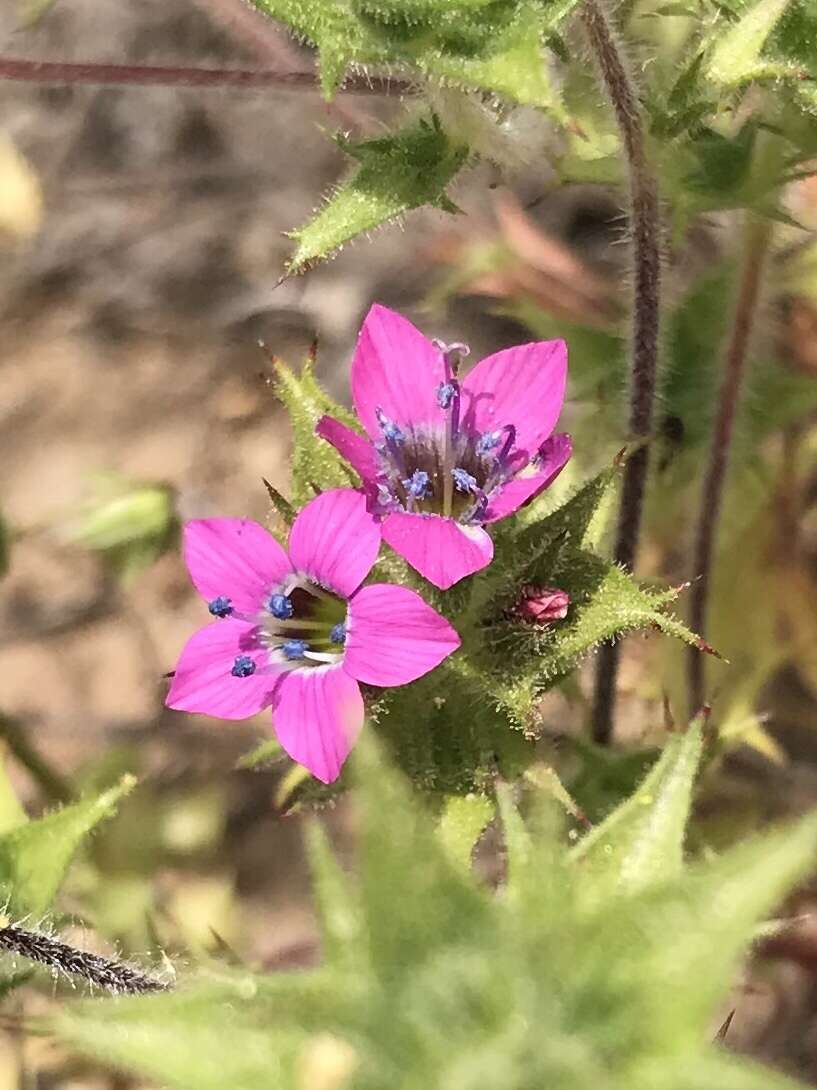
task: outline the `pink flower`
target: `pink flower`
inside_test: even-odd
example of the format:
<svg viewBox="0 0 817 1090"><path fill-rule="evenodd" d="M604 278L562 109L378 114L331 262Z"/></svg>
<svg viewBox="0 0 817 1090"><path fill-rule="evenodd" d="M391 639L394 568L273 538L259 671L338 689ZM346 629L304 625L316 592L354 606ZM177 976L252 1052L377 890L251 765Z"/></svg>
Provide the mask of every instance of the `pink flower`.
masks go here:
<svg viewBox="0 0 817 1090"><path fill-rule="evenodd" d="M237 519L207 519L188 522L184 529L185 560L193 582L218 621L196 632L182 651L166 702L170 708L241 720L271 705L275 733L285 751L325 784L335 780L364 722L364 706L358 682L381 687L404 685L433 669L461 644L450 624L409 588L382 584L360 587L376 559L382 537L376 520L367 510L364 496L348 488L323 493L303 508L291 528L287 551L256 522Z"/></svg>
<svg viewBox="0 0 817 1090"><path fill-rule="evenodd" d="M494 546L484 527L509 515L538 495L554 480L572 454L569 435L552 435L564 399L567 365L566 345L561 340L531 343L501 351L483 360L460 382L454 361L461 346L446 347L430 342L404 317L378 304L371 307L360 333L352 366L352 392L357 413L369 437L364 438L332 417L322 417L316 432L335 446L361 476L371 511L383 520L382 533L387 543L428 580L443 590L490 563Z"/></svg>

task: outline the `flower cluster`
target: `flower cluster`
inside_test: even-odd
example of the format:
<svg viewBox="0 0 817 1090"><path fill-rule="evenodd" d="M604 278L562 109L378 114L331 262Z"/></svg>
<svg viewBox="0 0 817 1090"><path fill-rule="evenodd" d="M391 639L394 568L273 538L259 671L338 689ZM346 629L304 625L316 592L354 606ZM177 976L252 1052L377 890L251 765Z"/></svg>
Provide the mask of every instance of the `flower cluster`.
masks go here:
<svg viewBox="0 0 817 1090"><path fill-rule="evenodd" d="M569 436L552 434L563 403L566 375L566 348L562 341L530 343L486 357L461 380L458 368L466 347L428 341L406 318L375 304L364 322L351 368L354 405L368 438L330 417L321 418L316 432L335 446L361 476L362 489L335 489L316 496L294 519L286 550L259 524L241 519L203 519L185 524L183 554L192 580L216 622L196 632L182 651L167 698L169 708L240 720L270 706L275 733L285 751L325 784L336 779L365 719L360 683L387 688L412 682L436 667L461 644L455 628L413 590L392 584L364 584L384 541L430 582L444 590L490 563L494 550L486 527L534 499L554 480L571 455ZM524 618L541 623L566 615L567 595L549 590L523 609Z"/></svg>

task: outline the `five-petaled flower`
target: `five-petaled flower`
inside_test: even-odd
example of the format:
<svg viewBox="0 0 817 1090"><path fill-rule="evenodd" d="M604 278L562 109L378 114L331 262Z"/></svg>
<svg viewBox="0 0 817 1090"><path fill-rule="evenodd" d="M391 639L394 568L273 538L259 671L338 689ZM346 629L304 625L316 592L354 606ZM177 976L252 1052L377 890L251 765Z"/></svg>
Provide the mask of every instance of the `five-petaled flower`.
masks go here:
<svg viewBox="0 0 817 1090"><path fill-rule="evenodd" d="M362 327L352 365L352 392L356 411L368 435L368 440L327 415L318 422L317 433L334 445L360 475L371 511L382 519L384 540L430 582L443 590L490 563L494 546L484 526L506 517L541 493L555 478L571 456L570 436L552 434L564 400L568 354L563 340L530 343L501 351L480 361L461 382L457 375L457 358L463 346L446 347L428 340L404 317L376 303L370 310Z"/></svg>
<svg viewBox="0 0 817 1090"><path fill-rule="evenodd" d="M361 585L378 557L381 531L362 494L347 488L322 493L302 509L292 525L287 551L255 521L222 518L189 521L184 528L185 559L192 579L217 621L195 633L182 651L166 702L170 708L241 720L271 705L275 733L285 751L324 783L335 780L363 724L364 708L359 683L383 687L405 685L433 669L461 644L450 624L409 588L383 584Z"/></svg>

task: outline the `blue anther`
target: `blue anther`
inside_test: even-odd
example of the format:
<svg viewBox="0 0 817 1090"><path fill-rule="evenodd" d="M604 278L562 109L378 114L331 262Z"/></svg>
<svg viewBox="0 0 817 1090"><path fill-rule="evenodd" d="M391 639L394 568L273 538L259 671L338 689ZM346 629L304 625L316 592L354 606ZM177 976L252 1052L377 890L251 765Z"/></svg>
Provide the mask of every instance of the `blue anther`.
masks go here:
<svg viewBox="0 0 817 1090"><path fill-rule="evenodd" d="M235 659L231 672L232 676L240 678L244 678L253 675L257 668L255 661L248 655L238 655Z"/></svg>
<svg viewBox="0 0 817 1090"><path fill-rule="evenodd" d="M476 452L480 455L484 455L489 453L496 449L502 440L502 432L489 432L481 435L476 445Z"/></svg>
<svg viewBox="0 0 817 1090"><path fill-rule="evenodd" d="M303 658L305 653L308 649L309 645L306 641L295 639L286 642L280 647L285 657L290 660L295 660Z"/></svg>
<svg viewBox="0 0 817 1090"><path fill-rule="evenodd" d="M344 644L346 637L346 625L342 621L333 626L330 632L330 642L337 644Z"/></svg>
<svg viewBox="0 0 817 1090"><path fill-rule="evenodd" d="M277 593L271 596L268 603L269 612L277 619L284 620L291 618L294 612L294 608L290 599L285 594Z"/></svg>
<svg viewBox="0 0 817 1090"><path fill-rule="evenodd" d="M450 382L440 383L436 393L438 405L444 410L449 409L457 392L455 384Z"/></svg>
<svg viewBox="0 0 817 1090"><path fill-rule="evenodd" d="M382 409L376 408L376 414L377 420L385 438L389 443L398 444L405 442L405 435L398 425L383 413Z"/></svg>
<svg viewBox="0 0 817 1090"><path fill-rule="evenodd" d="M414 497L420 499L425 497L429 494L431 490L429 474L422 470L415 470L410 478L403 480L403 484L409 494Z"/></svg>
<svg viewBox="0 0 817 1090"><path fill-rule="evenodd" d="M230 598L223 596L218 596L208 603L208 609L211 615L223 619L233 613L233 607Z"/></svg>
<svg viewBox="0 0 817 1090"><path fill-rule="evenodd" d="M478 488L476 478L463 469L456 466L452 471L452 475L455 486L458 491L466 493L475 493Z"/></svg>

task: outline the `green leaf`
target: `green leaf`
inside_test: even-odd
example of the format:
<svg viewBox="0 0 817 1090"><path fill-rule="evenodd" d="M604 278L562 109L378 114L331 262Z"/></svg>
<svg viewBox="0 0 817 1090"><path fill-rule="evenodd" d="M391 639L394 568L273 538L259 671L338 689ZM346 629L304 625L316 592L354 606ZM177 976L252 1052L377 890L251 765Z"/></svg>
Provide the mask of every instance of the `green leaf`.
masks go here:
<svg viewBox="0 0 817 1090"><path fill-rule="evenodd" d="M337 487L357 486L358 478L332 446L314 434L317 421L325 414L334 416L357 428L357 422L344 408L333 401L320 386L314 374L314 355L309 356L298 376L282 361L276 358L272 359L276 377L276 393L286 408L291 422L293 434L293 451L291 460L293 504L297 509L319 492Z"/></svg>
<svg viewBox="0 0 817 1090"><path fill-rule="evenodd" d="M21 825L25 824L28 819L8 776L5 756L0 750L0 835L5 834ZM0 716L0 724L2 724L2 716Z"/></svg>
<svg viewBox="0 0 817 1090"><path fill-rule="evenodd" d="M298 245L288 267L289 274L298 273L319 259L326 258L358 235L368 232L424 204L432 204L451 209L444 192L446 186L465 162L468 149L444 132L435 115L429 122L424 119L391 135L355 145L341 144L360 164L355 174L330 197L326 205L308 224L292 233Z"/></svg>
<svg viewBox="0 0 817 1090"><path fill-rule="evenodd" d="M438 830L440 838L449 857L466 869L470 869L473 850L482 834L494 816L494 807L492 802L487 796L472 793L462 796L451 796L446 798Z"/></svg>
<svg viewBox="0 0 817 1090"><path fill-rule="evenodd" d="M314 891L322 929L322 951L324 959L329 966L335 968L347 967L353 971L360 960L364 944L361 928L361 914L356 892L353 894L350 881L343 872L334 856L325 829L314 817L306 826L306 845L312 873Z"/></svg>
<svg viewBox="0 0 817 1090"><path fill-rule="evenodd" d="M260 766L266 766L283 758L284 751L277 739L271 738L261 743L248 753L242 756L236 763L236 768L241 770L254 769Z"/></svg>
<svg viewBox="0 0 817 1090"><path fill-rule="evenodd" d="M612 888L628 893L677 877L682 868L684 834L689 816L693 786L701 758L703 721L698 717L684 733L670 738L661 757L636 792L582 839L572 853L575 860L594 874L594 892L597 884L599 897Z"/></svg>
<svg viewBox="0 0 817 1090"><path fill-rule="evenodd" d="M713 82L723 85L734 86L752 77L767 40L789 4L791 0L759 0L735 23L728 25L715 41L711 48L706 67L706 74Z"/></svg>
<svg viewBox="0 0 817 1090"><path fill-rule="evenodd" d="M78 847L95 826L113 814L119 801L132 790L136 782L134 777L125 775L118 785L99 795L85 799L50 813L38 820L13 828L0 837L0 888L11 917L20 917L30 914L37 918L49 908Z"/></svg>

